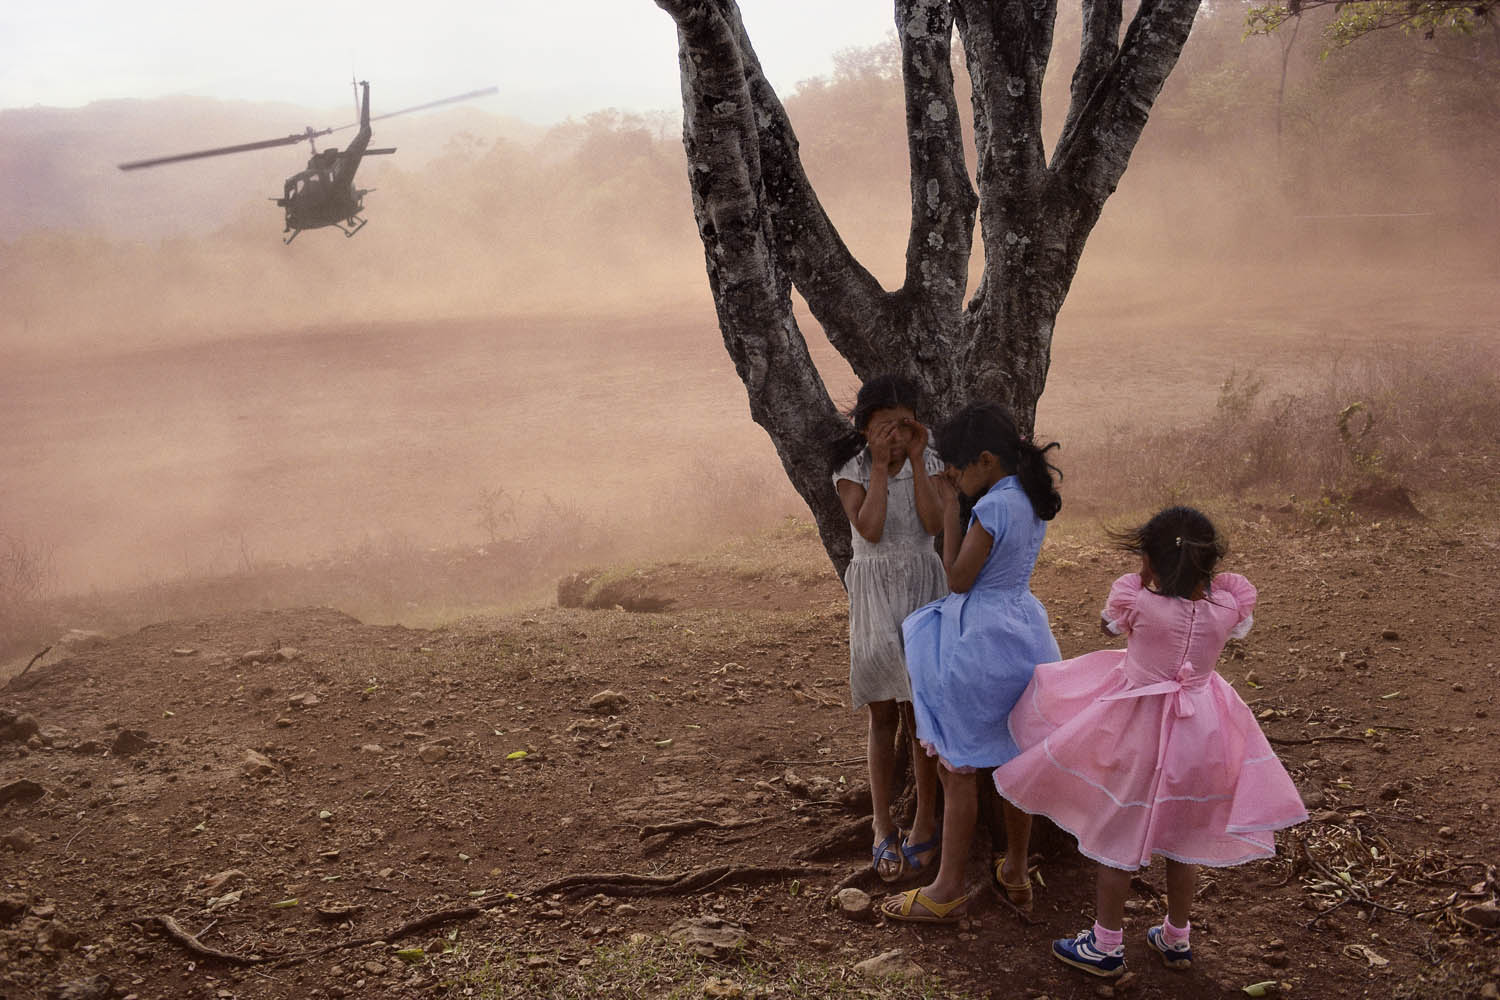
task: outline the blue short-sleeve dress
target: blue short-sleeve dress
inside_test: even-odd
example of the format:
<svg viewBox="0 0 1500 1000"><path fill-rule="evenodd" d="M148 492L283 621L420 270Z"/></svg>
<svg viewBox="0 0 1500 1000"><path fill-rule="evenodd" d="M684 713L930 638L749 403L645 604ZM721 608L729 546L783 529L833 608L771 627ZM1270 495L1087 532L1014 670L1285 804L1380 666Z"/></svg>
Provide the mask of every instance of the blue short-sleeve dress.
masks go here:
<svg viewBox="0 0 1500 1000"><path fill-rule="evenodd" d="M917 609L902 623L918 738L953 771L1000 766L1019 753L1006 721L1038 664L1053 662L1061 657L1045 609L1029 589L1029 580L1045 536L1046 524L1036 514L1018 480L1013 476L1000 480L976 503L970 524L977 521L993 539L989 555L973 585L966 593L955 593Z"/></svg>

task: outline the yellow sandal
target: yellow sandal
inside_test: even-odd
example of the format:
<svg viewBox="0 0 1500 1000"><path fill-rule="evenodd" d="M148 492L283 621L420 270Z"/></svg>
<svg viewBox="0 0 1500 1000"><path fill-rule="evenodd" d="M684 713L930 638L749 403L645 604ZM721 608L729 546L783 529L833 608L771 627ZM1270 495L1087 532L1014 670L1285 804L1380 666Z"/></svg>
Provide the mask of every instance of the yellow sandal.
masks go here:
<svg viewBox="0 0 1500 1000"><path fill-rule="evenodd" d="M1013 883L1006 880L1003 875L1004 861L1002 857L994 863L992 875L992 888L999 897L1023 912L1029 912L1035 898L1029 869L1021 881Z"/></svg>
<svg viewBox="0 0 1500 1000"><path fill-rule="evenodd" d="M938 924L955 924L965 914L954 912L968 902L969 898L967 894L947 902L940 902L930 899L918 887L886 898L880 906L881 913L889 919L906 922ZM919 913L913 909L919 905L928 913Z"/></svg>

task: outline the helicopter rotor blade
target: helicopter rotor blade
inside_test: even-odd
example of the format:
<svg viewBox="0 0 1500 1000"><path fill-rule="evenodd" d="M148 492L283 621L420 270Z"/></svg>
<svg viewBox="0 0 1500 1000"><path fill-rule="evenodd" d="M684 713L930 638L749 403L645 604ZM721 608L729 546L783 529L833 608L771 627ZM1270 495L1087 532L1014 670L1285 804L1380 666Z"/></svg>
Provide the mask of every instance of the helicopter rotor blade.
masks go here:
<svg viewBox="0 0 1500 1000"><path fill-rule="evenodd" d="M295 144L330 133L333 129L311 130L280 138L142 160L119 164L118 168L125 171L191 160L232 154Z"/></svg>
<svg viewBox="0 0 1500 1000"><path fill-rule="evenodd" d="M396 116L491 95L499 91L497 85L477 90L378 115L371 115L371 122ZM338 131L358 127L358 123L353 123L331 130Z"/></svg>

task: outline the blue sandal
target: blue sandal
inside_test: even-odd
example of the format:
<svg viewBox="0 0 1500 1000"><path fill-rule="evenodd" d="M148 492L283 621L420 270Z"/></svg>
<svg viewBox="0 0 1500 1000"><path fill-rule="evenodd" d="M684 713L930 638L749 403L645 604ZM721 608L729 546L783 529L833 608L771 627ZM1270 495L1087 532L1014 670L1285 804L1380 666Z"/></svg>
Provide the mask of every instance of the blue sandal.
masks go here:
<svg viewBox="0 0 1500 1000"><path fill-rule="evenodd" d="M902 854L898 853L897 842L901 832L897 830L872 847L872 858L871 869L881 881L889 883L900 880L904 872ZM880 867L884 862L893 862L896 867L891 873L883 873Z"/></svg>
<svg viewBox="0 0 1500 1000"><path fill-rule="evenodd" d="M917 873L923 871L929 866L937 863L942 840L940 828L928 841L917 845L909 845L904 838L899 847L904 862L905 870L909 873ZM919 860L919 856L931 852L935 852L925 863Z"/></svg>

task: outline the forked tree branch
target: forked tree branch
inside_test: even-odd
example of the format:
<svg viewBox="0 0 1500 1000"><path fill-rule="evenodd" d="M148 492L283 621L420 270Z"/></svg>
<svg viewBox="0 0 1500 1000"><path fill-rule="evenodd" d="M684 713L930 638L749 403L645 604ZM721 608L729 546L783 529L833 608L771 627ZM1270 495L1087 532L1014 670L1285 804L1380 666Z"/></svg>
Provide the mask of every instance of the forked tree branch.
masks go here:
<svg viewBox="0 0 1500 1000"><path fill-rule="evenodd" d="M1052 165L1060 200L1079 203L1074 214L1085 224L1071 235L1079 250L1108 196L1115 190L1144 128L1153 104L1186 43L1200 0L1143 0L1127 31L1119 53L1089 93L1086 102L1059 139Z"/></svg>
<svg viewBox="0 0 1500 1000"><path fill-rule="evenodd" d="M892 296L883 289L876 278L853 257L817 197L801 163L798 142L783 105L763 73L734 0L708 0L700 5L714 7L731 32L743 70L746 91L753 107L767 207L772 219L773 246L780 261L836 349L861 370L872 356L887 354L884 337L893 326ZM671 0L663 8L695 5Z"/></svg>
<svg viewBox="0 0 1500 1000"><path fill-rule="evenodd" d="M904 294L920 311L956 313L961 309L972 245L974 217L979 202L968 175L950 57L954 18L949 0L896 0L896 19L901 46L911 184L912 213L906 255Z"/></svg>
<svg viewBox="0 0 1500 1000"><path fill-rule="evenodd" d="M705 251L706 267L726 348L745 387L752 416L770 435L788 477L815 515L823 544L840 572L850 555L847 521L828 477L827 444L846 434L848 426L833 405L793 316L790 297L791 281L774 247L776 219L769 208L756 107L748 90L752 72L743 62L738 19L725 20L718 3L707 0L656 0L677 25L684 111L683 126L694 212Z"/></svg>
<svg viewBox="0 0 1500 1000"><path fill-rule="evenodd" d="M1122 19L1122 0L1083 0L1082 8L1083 20L1079 62L1072 77L1069 110L1060 136L1072 132L1090 97L1119 53L1120 40L1119 36Z"/></svg>

